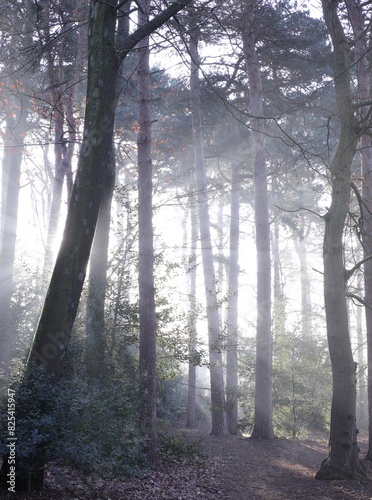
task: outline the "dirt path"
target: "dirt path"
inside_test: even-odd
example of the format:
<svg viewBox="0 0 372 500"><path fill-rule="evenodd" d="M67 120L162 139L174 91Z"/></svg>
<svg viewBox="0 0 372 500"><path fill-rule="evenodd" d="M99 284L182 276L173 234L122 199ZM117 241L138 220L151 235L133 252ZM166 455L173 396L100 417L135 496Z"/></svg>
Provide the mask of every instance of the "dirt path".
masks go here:
<svg viewBox="0 0 372 500"><path fill-rule="evenodd" d="M158 471L149 471L133 478L116 478L109 480L94 478L84 479L71 469L54 464L48 464L45 474L45 488L43 492L30 494L15 494L7 492L0 492L0 498L12 499L77 500L89 499L108 500L252 500L372 500L372 463L365 464L371 479L362 481L315 481L314 476L321 462L327 455L326 444L314 441L296 441L281 439L270 441L257 441L239 437L211 437L198 431L186 431L187 440L202 438L207 457L195 464L185 463L171 463ZM361 441L361 458L366 454L366 441Z"/></svg>
<svg viewBox="0 0 372 500"><path fill-rule="evenodd" d="M372 480L358 481L315 481L314 476L322 461L327 455L327 448L325 444L313 441L296 441L281 439L270 441L257 441L244 438L217 438L209 437L204 439L206 448L215 464L215 475L220 478L222 494L220 498L226 500L296 500L323 499L368 500L372 499ZM372 479L372 464L367 463L366 467ZM365 441L362 445L361 457L365 456L366 446Z"/></svg>

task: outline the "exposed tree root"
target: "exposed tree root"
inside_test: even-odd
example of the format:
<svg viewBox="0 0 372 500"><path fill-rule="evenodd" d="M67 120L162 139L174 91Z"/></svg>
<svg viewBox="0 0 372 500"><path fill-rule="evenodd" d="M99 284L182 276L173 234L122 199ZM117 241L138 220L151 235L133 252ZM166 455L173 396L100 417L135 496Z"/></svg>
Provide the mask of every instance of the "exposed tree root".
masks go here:
<svg viewBox="0 0 372 500"><path fill-rule="evenodd" d="M365 468L362 463L355 469L346 464L338 469L330 464L327 459L323 461L319 470L315 475L315 479L322 480L348 480L352 479L355 480L365 478L367 477L367 473Z"/></svg>

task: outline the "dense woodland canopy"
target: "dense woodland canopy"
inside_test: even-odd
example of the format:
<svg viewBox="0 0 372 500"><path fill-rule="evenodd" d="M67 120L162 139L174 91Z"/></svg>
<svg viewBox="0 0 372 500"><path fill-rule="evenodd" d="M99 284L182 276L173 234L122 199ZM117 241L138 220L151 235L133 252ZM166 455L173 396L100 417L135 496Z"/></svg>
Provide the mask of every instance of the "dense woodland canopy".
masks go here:
<svg viewBox="0 0 372 500"><path fill-rule="evenodd" d="M212 436L243 435L256 439L329 437L329 455L319 467L317 479L356 479L365 473L357 442L358 430L369 431L369 461L372 457L372 273L371 4L357 0L288 1L228 0L106 0L3 0L0 9L0 125L1 147L0 290L0 359L2 408L0 481L4 489L29 491L43 489L45 463L56 458L84 473L107 477L133 473L142 467L160 467L169 443L169 428L208 426Z"/></svg>

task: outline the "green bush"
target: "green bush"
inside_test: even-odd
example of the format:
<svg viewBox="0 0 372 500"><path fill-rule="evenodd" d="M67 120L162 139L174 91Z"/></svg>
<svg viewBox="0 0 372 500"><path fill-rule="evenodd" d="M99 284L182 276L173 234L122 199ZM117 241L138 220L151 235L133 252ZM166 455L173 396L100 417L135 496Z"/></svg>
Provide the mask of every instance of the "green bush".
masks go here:
<svg viewBox="0 0 372 500"><path fill-rule="evenodd" d="M28 457L41 446L47 448L47 458L67 464L88 475L95 474L106 477L135 473L144 461L142 453L143 443L138 426L138 408L134 402L135 386L120 380L112 380L106 384L92 382L88 383L80 379L64 380L57 384L53 384L46 375L38 370L31 383L18 388L16 396L16 406L18 410L16 416L17 456ZM6 443L5 434L0 442ZM6 451L3 446L2 453Z"/></svg>
<svg viewBox="0 0 372 500"><path fill-rule="evenodd" d="M159 452L163 460L168 461L186 461L192 463L197 462L205 457L205 453L202 438L191 442L187 442L185 433L174 433L165 427L159 430Z"/></svg>
<svg viewBox="0 0 372 500"><path fill-rule="evenodd" d="M142 454L143 442L138 426L138 415L131 388L126 388L122 381L111 381L106 384L89 384L81 381L77 384L71 381L66 383L56 399L56 403L54 415L56 430L54 456L59 458L86 474L96 474L107 477L134 473L145 459Z"/></svg>

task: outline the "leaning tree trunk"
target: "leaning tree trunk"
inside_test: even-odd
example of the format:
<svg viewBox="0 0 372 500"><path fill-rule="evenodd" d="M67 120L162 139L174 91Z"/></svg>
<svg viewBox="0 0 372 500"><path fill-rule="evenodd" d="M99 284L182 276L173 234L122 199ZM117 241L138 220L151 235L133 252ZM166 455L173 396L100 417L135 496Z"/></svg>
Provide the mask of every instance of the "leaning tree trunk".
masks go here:
<svg viewBox="0 0 372 500"><path fill-rule="evenodd" d="M254 170L254 189L257 265L257 309L256 350L255 397L255 403L254 426L251 438L270 439L274 437L272 423L272 343L271 320L271 264L270 231L268 199L267 172L265 153L265 121L263 117L263 93L258 58L255 46L256 42L256 36L254 32L255 10L256 0L245 0L244 7L244 18L243 43L245 60L249 82L250 100L251 130Z"/></svg>
<svg viewBox="0 0 372 500"><path fill-rule="evenodd" d="M340 121L340 134L335 154L330 165L330 173L332 189L332 199L330 208L325 216L325 231L323 248L324 270L324 294L328 342L332 369L333 387L330 434L330 455L316 475L316 479L339 479L355 477L359 469L359 461L356 436L356 381L355 366L350 339L345 291L348 274L344 267L343 240L344 225L349 208L351 186L350 181L351 166L356 150L358 133L350 86L350 47L337 14L337 0L322 0L324 16L334 49L333 55L334 79L338 116Z"/></svg>
<svg viewBox="0 0 372 500"><path fill-rule="evenodd" d="M93 1L91 15L94 20L91 24L88 76L87 97L83 143L67 217L62 241L39 322L30 356L30 360L44 365L47 371L59 377L62 373L64 357L78 305L83 284L100 207L104 194L109 170L115 111L115 84L117 69L115 58L115 50L114 39L116 16L110 7Z"/></svg>
<svg viewBox="0 0 372 500"><path fill-rule="evenodd" d="M212 424L211 435L228 435L225 407L224 385L221 346L220 326L216 292L214 261L211 240L206 171L203 147L203 138L200 111L199 68L200 62L198 52L198 43L199 31L192 10L191 15L189 52L191 57L190 94L191 105L196 181L196 185L198 193L198 206L201 242L204 282L206 296L210 371Z"/></svg>
<svg viewBox="0 0 372 500"><path fill-rule="evenodd" d="M101 379L106 373L107 361L106 357L107 343L107 335L105 319L105 313L109 243L109 239L111 224L111 209L116 177L116 166L115 149L113 145L108 172L108 178L106 183L104 197L101 205L91 252L90 259L86 306L86 321L85 325L86 337L86 351L85 362L88 375L93 379ZM126 38L129 32L129 17L130 1L124 7L119 17L116 36L116 45L120 45ZM124 70L124 64L122 64L118 71L116 87L116 106L119 98Z"/></svg>
<svg viewBox="0 0 372 500"><path fill-rule="evenodd" d="M67 216L63 239L57 258L47 294L30 353L23 385L32 383L36 365L42 365L47 373L57 380L61 377L66 353L80 298L99 210L107 177L107 169L111 148L115 109L114 105L115 91L116 67L114 38L116 19L116 12L106 4L93 1L90 16L90 42L88 73L87 98L83 143L76 177ZM21 451L17 452L16 481L16 489L26 491L43 489L45 450L46 443L36 443L34 450L26 450L27 456L21 456ZM3 483L9 471L8 457L4 456L1 478ZM40 400L34 403L39 405L41 418L46 401ZM23 415L28 409L18 407L17 411Z"/></svg>

